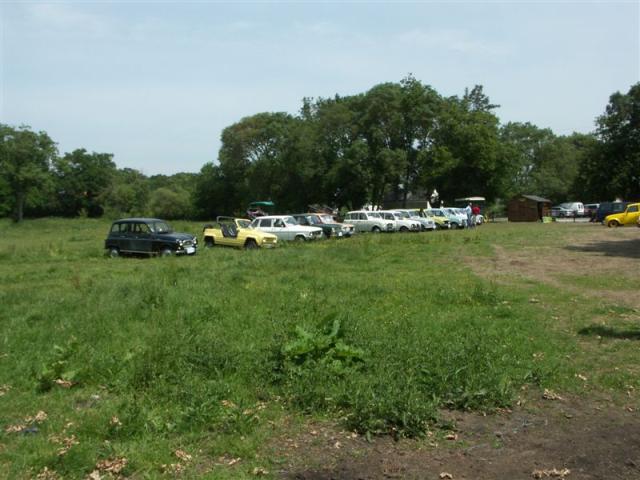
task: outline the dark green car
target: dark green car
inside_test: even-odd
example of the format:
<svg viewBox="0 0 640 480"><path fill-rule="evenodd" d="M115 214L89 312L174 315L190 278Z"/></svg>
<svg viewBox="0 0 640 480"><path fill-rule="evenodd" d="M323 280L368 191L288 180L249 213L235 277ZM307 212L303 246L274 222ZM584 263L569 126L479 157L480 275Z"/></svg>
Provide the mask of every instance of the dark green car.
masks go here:
<svg viewBox="0 0 640 480"><path fill-rule="evenodd" d="M159 255L163 256L178 255L192 255L196 253L197 247L197 238L193 235L186 233L174 232L170 226L164 220L152 218L128 218L114 221L105 242L105 248L109 257L117 257L122 254Z"/></svg>
<svg viewBox="0 0 640 480"><path fill-rule="evenodd" d="M338 238L349 237L354 233L354 229L353 225L340 224L334 221L330 214L307 213L305 214L296 214L292 215L300 225L303 225L322 228L324 236L327 238L333 237Z"/></svg>

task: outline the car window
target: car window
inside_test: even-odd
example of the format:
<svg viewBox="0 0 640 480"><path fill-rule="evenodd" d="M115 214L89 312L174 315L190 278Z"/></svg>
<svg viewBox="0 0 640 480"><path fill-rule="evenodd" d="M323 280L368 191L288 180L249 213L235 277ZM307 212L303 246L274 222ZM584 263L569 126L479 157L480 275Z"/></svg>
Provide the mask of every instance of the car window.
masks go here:
<svg viewBox="0 0 640 480"><path fill-rule="evenodd" d="M367 215L364 213L359 213L359 219L362 220L367 220Z"/></svg>
<svg viewBox="0 0 640 480"><path fill-rule="evenodd" d="M285 226L285 224L283 220L281 219L276 219L274 223L274 227L276 227L281 228Z"/></svg>
<svg viewBox="0 0 640 480"><path fill-rule="evenodd" d="M137 223L133 225L133 232L137 234L145 234L149 233L149 228L146 224L142 223Z"/></svg>
<svg viewBox="0 0 640 480"><path fill-rule="evenodd" d="M349 213L345 216L345 220L351 220L352 218L350 213Z"/></svg>
<svg viewBox="0 0 640 480"><path fill-rule="evenodd" d="M262 227L271 227L271 224L272 220L270 219L261 219L259 225Z"/></svg>
<svg viewBox="0 0 640 480"><path fill-rule="evenodd" d="M638 212L638 207L639 206L636 205L628 207L628 213L631 213Z"/></svg>
<svg viewBox="0 0 640 480"><path fill-rule="evenodd" d="M124 225L122 224L113 224L111 228L111 232L114 233L118 233L122 231L121 228Z"/></svg>

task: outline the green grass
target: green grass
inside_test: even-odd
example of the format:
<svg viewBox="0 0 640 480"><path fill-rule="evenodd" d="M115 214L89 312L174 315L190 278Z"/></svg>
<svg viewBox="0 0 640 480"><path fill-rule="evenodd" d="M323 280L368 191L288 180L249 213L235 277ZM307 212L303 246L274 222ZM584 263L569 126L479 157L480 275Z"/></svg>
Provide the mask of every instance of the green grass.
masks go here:
<svg viewBox="0 0 640 480"><path fill-rule="evenodd" d="M592 325L607 316L610 328L623 328L619 312L586 297L567 303L567 293L538 283L495 284L472 273L463 256L492 256L494 243L513 248L560 244L567 231L578 236L579 228L538 225L487 225L472 231L398 235L360 235L354 239L284 246L273 251L204 250L189 258L105 258L102 248L108 221L45 219L15 225L0 221L0 382L11 387L0 399L0 478L31 478L45 466L68 478L84 478L101 459L127 457L126 475L161 477L163 464L179 463L173 452L180 447L195 456L186 466L185 477L236 478L250 475L254 466L270 467L270 459L259 457L263 445L275 435L273 425L307 416L335 419L347 428L364 433L418 437L437 422L440 408L488 410L511 405L523 385L582 392L586 389L620 392L638 383L637 342L594 335ZM4 429L43 409L48 415L35 434L6 433ZM79 443L62 456L52 435L75 436ZM200 234L201 224L176 221L175 228ZM243 458L235 470L215 465L222 458ZM63 388L54 382L60 378L74 382L73 388ZM590 371L588 387L575 374ZM619 361L629 362L620 370L613 367Z"/></svg>

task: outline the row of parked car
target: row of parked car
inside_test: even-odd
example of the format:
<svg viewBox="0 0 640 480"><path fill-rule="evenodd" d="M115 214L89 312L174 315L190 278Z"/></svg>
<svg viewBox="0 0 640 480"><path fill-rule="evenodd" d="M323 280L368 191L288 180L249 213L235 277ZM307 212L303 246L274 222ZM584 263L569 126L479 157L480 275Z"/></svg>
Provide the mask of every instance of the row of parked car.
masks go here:
<svg viewBox="0 0 640 480"><path fill-rule="evenodd" d="M592 222L599 222L611 227L627 225L634 225L638 223L638 203L633 203L617 201L615 202L607 202L588 204L584 204L580 202L567 202L551 208L551 216L557 218L566 218L589 217Z"/></svg>
<svg viewBox="0 0 640 480"><path fill-rule="evenodd" d="M359 232L384 233L433 231L437 229L463 228L482 223L484 219L481 215L473 216L470 222L465 210L453 208L427 209L413 209L383 210L376 211L362 210L347 212L343 222L338 222L333 215L325 213L307 213L287 215L269 215L257 217L253 220L219 216L215 222L204 226L202 236L204 245L209 248L216 245L250 249L257 248L272 248L282 241L311 241L326 238L347 238ZM165 220L150 218L128 218L114 221L104 245L110 257L116 257L123 254L167 255L194 255L198 247L198 238L192 234L174 232Z"/></svg>

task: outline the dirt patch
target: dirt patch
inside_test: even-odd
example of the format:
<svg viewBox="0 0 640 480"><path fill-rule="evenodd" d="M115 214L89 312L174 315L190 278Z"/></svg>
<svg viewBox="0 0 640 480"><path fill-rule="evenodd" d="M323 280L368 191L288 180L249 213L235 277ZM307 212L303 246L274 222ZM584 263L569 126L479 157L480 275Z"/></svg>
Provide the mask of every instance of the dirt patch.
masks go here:
<svg viewBox="0 0 640 480"><path fill-rule="evenodd" d="M493 245L495 254L491 257L477 257L466 261L475 273L496 282L510 283L514 276L527 280L543 282L566 290L570 293L605 299L634 308L640 309L640 296L630 294L629 290L619 290L573 285L566 280L566 276L582 276L609 275L630 278L637 278L640 271L640 229L630 228L613 230L598 226L584 225L584 231L579 236L568 235L565 242L555 246L535 247L525 247L517 249L508 249L499 245Z"/></svg>
<svg viewBox="0 0 640 480"><path fill-rule="evenodd" d="M587 403L579 399L558 400L546 400L534 407L522 408L489 416L461 413L454 413L455 433L450 434L448 440L441 435L423 440L394 440L390 438L377 438L370 442L363 438L325 426L311 425L308 432L292 440L281 453L287 460L287 464L280 473L281 478L293 480L324 480L337 479L370 480L396 478L411 479L437 479L442 478L482 480L535 478L534 473L564 472L567 479L640 479L640 418L638 414L623 407L606 404Z"/></svg>

